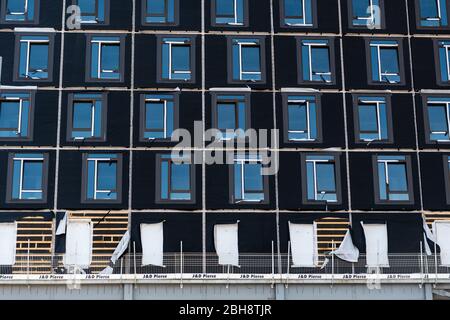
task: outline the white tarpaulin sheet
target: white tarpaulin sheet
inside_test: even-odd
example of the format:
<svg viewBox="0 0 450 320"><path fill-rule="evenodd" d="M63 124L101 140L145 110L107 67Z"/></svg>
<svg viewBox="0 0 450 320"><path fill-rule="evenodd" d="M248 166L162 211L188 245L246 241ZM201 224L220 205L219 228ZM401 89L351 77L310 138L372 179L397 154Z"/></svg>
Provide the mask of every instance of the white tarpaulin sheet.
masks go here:
<svg viewBox="0 0 450 320"><path fill-rule="evenodd" d="M351 235L350 230L347 230L347 232L339 248L331 253L335 255L339 258L345 261L354 263L358 262L359 256L359 251L358 249L353 243Z"/></svg>
<svg viewBox="0 0 450 320"><path fill-rule="evenodd" d="M318 264L317 257L318 259L317 244L316 224L297 224L289 222L289 227L290 239L292 255L292 267L316 267Z"/></svg>
<svg viewBox="0 0 450 320"><path fill-rule="evenodd" d="M433 224L433 233L436 239L436 242L440 249L441 265L442 266L450 267L450 222L442 221L435 221Z"/></svg>
<svg viewBox="0 0 450 320"><path fill-rule="evenodd" d="M239 266L239 260L238 237L238 223L234 224L218 224L214 226L214 239L215 249L219 259L219 265L230 265Z"/></svg>
<svg viewBox="0 0 450 320"><path fill-rule="evenodd" d="M367 267L389 267L388 250L388 241L387 224L364 224L362 221L361 224L363 227L365 236L366 244L366 251Z"/></svg>
<svg viewBox="0 0 450 320"><path fill-rule="evenodd" d="M88 220L81 219L79 220L70 220L67 222L66 239L66 250L64 264L67 266L78 266L83 268L87 268L91 265L92 253L93 229L92 221Z"/></svg>
<svg viewBox="0 0 450 320"><path fill-rule="evenodd" d="M129 244L130 238L130 233L131 232L127 231L122 238L112 255L111 260L114 265L116 262L122 255L127 249Z"/></svg>
<svg viewBox="0 0 450 320"><path fill-rule="evenodd" d="M15 264L16 254L17 225L15 222L13 223L0 223L0 265L4 265L11 266Z"/></svg>
<svg viewBox="0 0 450 320"><path fill-rule="evenodd" d="M141 234L142 254L142 265L152 265L159 266L163 267L163 222L159 223L149 224L141 224L140 227Z"/></svg>

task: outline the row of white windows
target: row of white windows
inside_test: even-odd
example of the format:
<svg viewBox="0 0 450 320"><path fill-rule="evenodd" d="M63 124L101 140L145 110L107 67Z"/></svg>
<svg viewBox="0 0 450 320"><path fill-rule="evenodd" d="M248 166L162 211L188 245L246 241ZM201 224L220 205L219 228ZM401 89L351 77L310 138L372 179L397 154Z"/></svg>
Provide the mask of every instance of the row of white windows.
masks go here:
<svg viewBox="0 0 450 320"><path fill-rule="evenodd" d="M95 35L89 34L87 38L86 72L85 81L90 82L123 82L125 66L125 36ZM53 77L53 53L54 39L53 35L35 34L17 34L16 43L14 81L51 81ZM195 36L158 36L157 61L157 81L163 83L195 83ZM264 37L228 37L228 83L266 83L266 54ZM329 38L297 38L298 62L298 80L299 84L312 83L329 85L336 83L334 40ZM398 39L366 39L368 83L384 85L389 84L405 84L402 41ZM450 82L450 64L447 41L438 41L439 48L444 47L445 51L439 50L441 70L443 70L441 77L441 82Z"/></svg>
<svg viewBox="0 0 450 320"><path fill-rule="evenodd" d="M6 202L11 203L46 203L49 157L47 153L10 153L7 176L7 191ZM81 203L122 203L122 155L111 153L83 153ZM302 154L301 166L302 178L302 199L304 204L340 204L342 200L340 159L338 155L328 154ZM158 154L156 160L155 177L156 203L196 203L196 174L195 165L190 162L190 156L174 156L170 154ZM411 160L409 155L373 155L375 203L414 204ZM265 172L267 165L260 154L243 154L237 153L234 157L234 163L229 166L230 203L240 204L259 203L269 203L269 177ZM449 169L449 157L444 155L445 168L448 177Z"/></svg>
<svg viewBox="0 0 450 320"><path fill-rule="evenodd" d="M279 0L280 16L280 26L290 28L317 28L318 24L317 0ZM349 23L349 28L385 29L384 0L347 0ZM249 7L248 0L211 0L211 25L218 27L245 27L249 25ZM175 26L179 24L181 12L179 0L142 0L142 25ZM2 5L1 9L0 22L11 24L39 24L39 0L1 0ZM449 27L448 18L448 4L446 0L416 0L417 16L417 27L422 28L429 28L436 29ZM72 12L77 14L76 21L82 25L109 25L110 7L110 0L69 0L67 5L76 5L80 9Z"/></svg>
<svg viewBox="0 0 450 320"><path fill-rule="evenodd" d="M107 93L75 93L69 94L67 113L67 129L66 141L71 142L107 142ZM320 95L300 93L283 94L283 121L284 143L323 143L322 109ZM368 144L394 144L391 100L389 96L370 94L353 95L353 110L355 142ZM142 94L140 98L139 129L141 142L178 142L173 135L175 130L180 128L179 123L180 111L179 94L168 93ZM219 140L232 140L238 138L245 138L248 129L252 129L250 93L217 92L212 94L212 128L217 129L215 138ZM2 91L0 95L0 141L32 141L34 128L34 93L9 91ZM445 95L423 96L424 106L425 139L428 144L450 143L450 97Z"/></svg>

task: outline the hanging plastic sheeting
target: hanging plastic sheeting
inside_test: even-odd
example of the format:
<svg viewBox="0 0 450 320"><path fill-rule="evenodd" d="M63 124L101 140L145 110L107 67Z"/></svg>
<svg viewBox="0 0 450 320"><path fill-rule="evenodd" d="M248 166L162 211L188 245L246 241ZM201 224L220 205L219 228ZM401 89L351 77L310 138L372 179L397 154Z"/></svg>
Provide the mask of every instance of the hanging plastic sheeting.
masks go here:
<svg viewBox="0 0 450 320"><path fill-rule="evenodd" d="M140 227L141 234L142 254L142 266L153 265L163 267L163 222L159 223L149 224L141 224Z"/></svg>
<svg viewBox="0 0 450 320"><path fill-rule="evenodd" d="M130 233L131 232L127 231L122 238L118 244L115 250L112 255L111 260L111 264L114 265L117 261L124 253L128 248L128 247L130 240ZM100 272L100 274L112 274L113 272L113 267L108 265L105 269Z"/></svg>
<svg viewBox="0 0 450 320"><path fill-rule="evenodd" d="M91 220L80 219L78 220L69 220L67 224L66 245L66 252L64 258L64 264L67 266L77 266L83 268L87 268L90 266L92 259L93 226Z"/></svg>
<svg viewBox="0 0 450 320"><path fill-rule="evenodd" d="M432 252L427 240L428 239L432 241L432 242L436 242L436 239L428 225L424 216L422 216L423 224L424 235L424 239L423 244L424 242L425 251L427 255L432 255Z"/></svg>
<svg viewBox="0 0 450 320"><path fill-rule="evenodd" d="M68 216L68 213L66 212L61 220L58 225L55 235L62 235L66 233L66 228Z"/></svg>
<svg viewBox="0 0 450 320"><path fill-rule="evenodd" d="M128 248L128 247L130 240L130 233L131 232L127 231L122 238L112 255L111 260L114 265L117 261L123 254Z"/></svg>
<svg viewBox="0 0 450 320"><path fill-rule="evenodd" d="M16 256L17 227L17 223L0 223L0 265L8 266L12 266L15 264Z"/></svg>
<svg viewBox="0 0 450 320"><path fill-rule="evenodd" d="M292 256L292 267L316 267L318 264L317 233L316 223L310 224L297 224L289 222L289 228Z"/></svg>
<svg viewBox="0 0 450 320"><path fill-rule="evenodd" d="M239 259L238 236L238 223L234 224L216 224L214 227L214 241L215 249L219 259L219 265L228 265L239 266Z"/></svg>
<svg viewBox="0 0 450 320"><path fill-rule="evenodd" d="M353 244L352 237L350 231L351 230L347 230L346 234L339 248L332 252L331 254L333 254L339 258L345 261L354 263L358 262L359 256L359 251L357 247Z"/></svg>
<svg viewBox="0 0 450 320"><path fill-rule="evenodd" d="M367 267L389 267L388 250L388 241L387 224L365 224L361 222L364 231L366 243L366 259Z"/></svg>
<svg viewBox="0 0 450 320"><path fill-rule="evenodd" d="M441 266L450 267L450 221L435 221L433 224L433 233L436 239L436 244L440 247Z"/></svg>

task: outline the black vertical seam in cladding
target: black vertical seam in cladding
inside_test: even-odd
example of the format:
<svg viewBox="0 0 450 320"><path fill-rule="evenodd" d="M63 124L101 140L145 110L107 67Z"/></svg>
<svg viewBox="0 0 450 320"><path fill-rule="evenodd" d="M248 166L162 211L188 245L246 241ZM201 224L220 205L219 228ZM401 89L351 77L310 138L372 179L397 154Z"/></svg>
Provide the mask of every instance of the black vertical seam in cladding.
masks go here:
<svg viewBox="0 0 450 320"><path fill-rule="evenodd" d="M98 210L109 209L114 210L125 209L127 208L128 198L128 170L129 152L110 150L108 151L99 149L101 150L85 151L76 151L60 150L60 166L58 192L58 198L61 208L79 210L87 209ZM83 174L82 170L83 162L83 153L99 154L97 153L108 154L122 154L122 198L120 203L100 203L81 203L82 178Z"/></svg>

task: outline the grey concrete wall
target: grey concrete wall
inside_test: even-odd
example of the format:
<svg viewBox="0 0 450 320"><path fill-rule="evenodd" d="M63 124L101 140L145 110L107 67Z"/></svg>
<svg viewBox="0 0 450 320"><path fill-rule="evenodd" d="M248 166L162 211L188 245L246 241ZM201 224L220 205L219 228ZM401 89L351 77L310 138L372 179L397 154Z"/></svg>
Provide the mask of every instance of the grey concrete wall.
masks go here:
<svg viewBox="0 0 450 320"><path fill-rule="evenodd" d="M98 299L117 300L127 299L144 300L160 299L165 300L179 300L183 299L202 300L241 300L245 299L258 300L272 300L276 299L299 300L323 300L327 299L338 300L356 300L365 299L374 300L378 299L399 300L419 300L430 299L432 290L431 285L426 285L421 288L416 284L383 284L380 289L369 290L365 284L341 284L332 286L324 284L290 284L287 289L283 284L278 284L272 288L269 284L230 284L228 288L225 284L185 284L183 288L175 284L107 284L103 285L93 284L87 284L81 285L80 289L70 289L65 285L13 285L5 284L0 286L0 300L6 300L10 299L29 300L43 299L48 300L58 299L73 300L94 300Z"/></svg>

